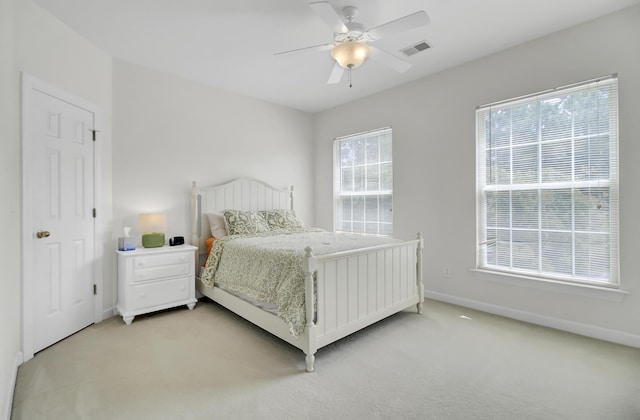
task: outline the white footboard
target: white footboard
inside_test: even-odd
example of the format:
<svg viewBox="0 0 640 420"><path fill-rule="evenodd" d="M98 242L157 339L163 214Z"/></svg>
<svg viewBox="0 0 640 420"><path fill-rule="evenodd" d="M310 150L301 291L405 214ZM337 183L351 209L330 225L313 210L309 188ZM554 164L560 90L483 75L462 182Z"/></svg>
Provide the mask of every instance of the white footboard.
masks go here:
<svg viewBox="0 0 640 420"><path fill-rule="evenodd" d="M420 233L416 240L316 257L312 255L312 250L308 249L305 259L306 280L307 328L306 334L309 338L309 350L307 354L307 370L312 371L315 351L322 347L415 304L421 313L424 292L422 280L421 268L423 241ZM313 281L314 274L317 282L317 308L314 308ZM315 319L308 314L315 314Z"/></svg>

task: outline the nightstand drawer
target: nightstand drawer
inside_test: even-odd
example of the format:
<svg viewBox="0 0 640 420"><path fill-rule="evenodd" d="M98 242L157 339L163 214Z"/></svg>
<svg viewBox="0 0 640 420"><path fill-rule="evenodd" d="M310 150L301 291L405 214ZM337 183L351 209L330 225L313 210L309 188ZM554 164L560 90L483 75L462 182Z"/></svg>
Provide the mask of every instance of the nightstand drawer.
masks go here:
<svg viewBox="0 0 640 420"><path fill-rule="evenodd" d="M154 255L136 256L134 260L134 270L171 265L193 263L193 253L182 252L173 254L166 253L158 255Z"/></svg>
<svg viewBox="0 0 640 420"><path fill-rule="evenodd" d="M178 276L183 276L189 274L190 266L186 264L179 264L160 266L142 269L138 268L134 268L133 278L133 282L142 282L146 281Z"/></svg>
<svg viewBox="0 0 640 420"><path fill-rule="evenodd" d="M133 293L134 300L133 304L136 310L157 306L176 301L188 299L189 295L189 277L174 279L135 286Z"/></svg>

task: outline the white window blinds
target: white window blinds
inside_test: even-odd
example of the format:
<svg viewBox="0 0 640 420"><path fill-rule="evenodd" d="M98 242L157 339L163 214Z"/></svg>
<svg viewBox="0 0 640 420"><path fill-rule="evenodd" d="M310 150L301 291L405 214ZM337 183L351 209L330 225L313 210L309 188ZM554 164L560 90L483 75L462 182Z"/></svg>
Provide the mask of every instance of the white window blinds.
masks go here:
<svg viewBox="0 0 640 420"><path fill-rule="evenodd" d="M477 160L478 268L498 270L562 280L612 285L618 285L618 143L617 76L609 77L478 108L477 113Z"/></svg>
<svg viewBox="0 0 640 420"><path fill-rule="evenodd" d="M334 230L340 232L372 234L388 236L393 235L392 208L393 186L392 141L392 128L384 128L378 130L357 134L336 139L334 145L334 189L335 193L334 208Z"/></svg>

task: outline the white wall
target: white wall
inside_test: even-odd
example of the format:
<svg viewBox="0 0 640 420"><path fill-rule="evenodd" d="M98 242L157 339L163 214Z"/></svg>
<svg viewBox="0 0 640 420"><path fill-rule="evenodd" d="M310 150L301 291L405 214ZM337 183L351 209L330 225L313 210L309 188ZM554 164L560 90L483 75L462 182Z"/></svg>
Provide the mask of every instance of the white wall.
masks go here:
<svg viewBox="0 0 640 420"><path fill-rule="evenodd" d="M13 0L0 0L0 93L0 137L2 144L2 153L0 153L0 165L2 172L0 180L0 229L3 239L0 243L0 267L2 267L0 281L0 418L8 418L13 383L15 377L17 358L21 358L20 351L20 323L15 321L20 319L20 231L19 227L20 219L20 166L18 161L20 143L18 138L17 125L18 112L16 107L13 77Z"/></svg>
<svg viewBox="0 0 640 420"><path fill-rule="evenodd" d="M4 415L9 406L6 400L9 396L17 361L21 363L21 277L21 179L20 96L20 74L24 72L93 103L100 107L102 118L100 128L102 132L101 159L97 164L102 183L99 200L97 228L98 241L104 240L104 232L110 231L111 215L111 155L110 142L111 120L111 58L79 36L30 0L0 0L0 126L2 145L1 163L3 175L0 179L2 241L0 252L2 275L0 283L0 333L2 340L0 355L0 399ZM105 277L113 277L112 263L107 262L99 272Z"/></svg>
<svg viewBox="0 0 640 420"><path fill-rule="evenodd" d="M305 223L313 224L313 118L308 114L213 88L119 60L114 60L114 123L113 150L114 238L121 235L122 227L130 225L139 245L140 239L137 230L137 214L147 212L166 212L168 217L168 238L179 234L190 240L189 197L192 180L203 186L219 184L239 176L248 176L263 180L275 187L286 187L294 184L296 210Z"/></svg>
<svg viewBox="0 0 640 420"><path fill-rule="evenodd" d="M640 214L640 191L636 185L640 175L640 144L638 140L640 133L640 50L637 45L640 34L640 7L634 7L467 64L386 92L318 114L316 120L316 220L321 227L332 228L332 141L335 137L389 125L393 127L394 155L394 226L397 237L412 238L415 231L423 231L426 243L424 280L430 296L600 337L640 345L640 270L638 257L640 230L636 215ZM623 288L631 292L621 303L502 283L480 278L470 270L475 267L475 106L605 75L619 73L621 197L621 276ZM452 278L443 277L444 266L451 268Z"/></svg>

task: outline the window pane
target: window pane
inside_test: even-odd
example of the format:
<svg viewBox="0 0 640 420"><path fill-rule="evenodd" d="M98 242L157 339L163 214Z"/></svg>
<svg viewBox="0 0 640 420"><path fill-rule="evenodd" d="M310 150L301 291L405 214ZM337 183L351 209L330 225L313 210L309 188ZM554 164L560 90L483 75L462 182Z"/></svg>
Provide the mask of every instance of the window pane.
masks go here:
<svg viewBox="0 0 640 420"><path fill-rule="evenodd" d="M505 228L509 228L511 224L511 220L510 215L511 212L510 207L510 197L511 193L508 191L502 191L494 193L493 197L494 203L494 207L491 216L493 217L493 221L488 221L488 225Z"/></svg>
<svg viewBox="0 0 640 420"><path fill-rule="evenodd" d="M366 177L367 181L366 190L369 191L378 191L379 189L380 176L378 163L371 165L367 165L366 170Z"/></svg>
<svg viewBox="0 0 640 420"><path fill-rule="evenodd" d="M365 162L365 141L362 139L358 139L353 142L354 158L354 165L363 165Z"/></svg>
<svg viewBox="0 0 640 420"><path fill-rule="evenodd" d="M379 233L380 235L384 235L391 236L393 233L393 227L391 223L383 223L379 225L380 228Z"/></svg>
<svg viewBox="0 0 640 420"><path fill-rule="evenodd" d="M511 113L510 109L500 109L502 110L497 110L491 113L491 123L492 127L491 132L491 146L494 148L498 148L510 145L511 119Z"/></svg>
<svg viewBox="0 0 640 420"><path fill-rule="evenodd" d="M477 126L478 237L482 239L478 243L479 266L517 272L528 271L541 275L573 281L587 281L618 282L618 197L617 78L610 78L559 89L523 100L518 98L480 109L476 112Z"/></svg>
<svg viewBox="0 0 640 420"><path fill-rule="evenodd" d="M353 197L353 210L352 217L353 221L357 221L359 222L364 221L364 197L360 196L356 197Z"/></svg>
<svg viewBox="0 0 640 420"><path fill-rule="evenodd" d="M378 196L371 196L369 197L365 197L365 207L366 211L365 216L366 221L378 221Z"/></svg>
<svg viewBox="0 0 640 420"><path fill-rule="evenodd" d="M364 166L358 166L353 169L354 177L353 184L353 192L361 192L365 191L365 170Z"/></svg>
<svg viewBox="0 0 640 420"><path fill-rule="evenodd" d="M341 221L340 225L341 229L345 229L345 227L348 223L349 231L351 227L352 213L352 198L349 196L345 197L341 197L339 203L339 213L338 217Z"/></svg>
<svg viewBox="0 0 640 420"><path fill-rule="evenodd" d="M387 135L384 135L380 142L380 162L392 162L392 149L391 134Z"/></svg>
<svg viewBox="0 0 640 420"><path fill-rule="evenodd" d="M496 264L500 266L511 267L511 242L510 231L502 229L496 231L497 235L496 250Z"/></svg>
<svg viewBox="0 0 640 420"><path fill-rule="evenodd" d="M571 233L555 232L548 232L542 231L542 270L550 273L567 274L571 275L573 271L572 246L572 237Z"/></svg>
<svg viewBox="0 0 640 420"><path fill-rule="evenodd" d="M365 224L365 233L372 234L378 234L378 223L369 223L369 222Z"/></svg>
<svg viewBox="0 0 640 420"><path fill-rule="evenodd" d="M542 144L542 153L541 170L542 182L560 182L572 180L572 144L571 140L563 140L565 141L550 142Z"/></svg>
<svg viewBox="0 0 640 420"><path fill-rule="evenodd" d="M537 143L539 122L538 105L538 101L529 101L529 102L516 106L512 109L513 119L513 126L512 141L513 145L522 144Z"/></svg>
<svg viewBox="0 0 640 420"><path fill-rule="evenodd" d="M532 183L538 183L538 144L533 145L528 145L513 148L513 184Z"/></svg>
<svg viewBox="0 0 640 420"><path fill-rule="evenodd" d="M336 215L334 228L339 231L389 235L393 234L392 214L391 209L392 203L393 175L391 129L383 129L378 131L355 135L350 138L336 139L334 170L334 181L338 187L335 206Z"/></svg>
<svg viewBox="0 0 640 420"><path fill-rule="evenodd" d="M345 168L346 167L353 166L355 161L355 153L353 149L353 146L351 142L341 142L340 145L341 167Z"/></svg>
<svg viewBox="0 0 640 420"><path fill-rule="evenodd" d="M347 192L352 192L354 187L353 182L353 168L349 167L350 168L343 168L342 173L342 185L341 190Z"/></svg>
<svg viewBox="0 0 640 420"><path fill-rule="evenodd" d="M380 195L380 212L379 216L380 218L380 222L385 223L391 225L392 221L392 195Z"/></svg>
<svg viewBox="0 0 640 420"><path fill-rule="evenodd" d="M541 227L545 229L572 230L572 191L569 189L561 189L557 190L546 190L541 193Z"/></svg>
<svg viewBox="0 0 640 420"><path fill-rule="evenodd" d="M381 185L381 190L386 191L391 191L393 188L393 184L392 163L385 163L381 165L380 181Z"/></svg>
<svg viewBox="0 0 640 420"><path fill-rule="evenodd" d="M496 183L502 185L506 185L511 184L511 154L510 149L503 149L495 151L495 154L493 170L496 172Z"/></svg>
<svg viewBox="0 0 640 420"><path fill-rule="evenodd" d="M542 101L540 105L541 111L541 133L542 141L561 139L565 139L570 137L572 133L572 99L570 95L567 95Z"/></svg>
<svg viewBox="0 0 640 420"><path fill-rule="evenodd" d="M575 190L575 227L576 231L584 231L604 233L609 232L610 226L610 209L608 188L584 188Z"/></svg>
<svg viewBox="0 0 640 420"><path fill-rule="evenodd" d="M610 254L609 236L606 234L588 234L578 233L576 236L576 275L587 277L596 280L607 280L610 269Z"/></svg>
<svg viewBox="0 0 640 420"><path fill-rule="evenodd" d="M377 137L373 138L368 138L366 141L366 162L368 163L379 162L379 142Z"/></svg>
<svg viewBox="0 0 640 420"><path fill-rule="evenodd" d="M513 191L512 198L513 228L521 228L538 229L539 225L538 221L539 217L538 209L539 197L538 190L523 190L519 191Z"/></svg>
<svg viewBox="0 0 640 420"><path fill-rule="evenodd" d="M518 269L529 270L533 270L537 271L539 268L539 237L537 231L522 231L514 230L513 235L513 267Z"/></svg>

